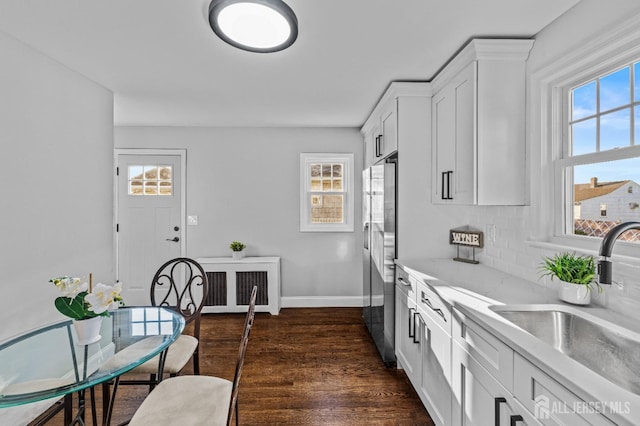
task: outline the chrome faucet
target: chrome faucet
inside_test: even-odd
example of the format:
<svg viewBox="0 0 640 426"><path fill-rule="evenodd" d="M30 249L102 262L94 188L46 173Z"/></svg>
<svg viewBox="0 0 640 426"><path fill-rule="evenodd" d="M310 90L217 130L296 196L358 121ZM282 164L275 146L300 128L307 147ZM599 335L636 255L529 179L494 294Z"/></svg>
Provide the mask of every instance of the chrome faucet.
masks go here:
<svg viewBox="0 0 640 426"><path fill-rule="evenodd" d="M602 240L599 254L601 257L597 264L598 283L610 285L612 282L612 263L607 259L611 256L614 244L618 237L627 230L634 229L640 229L640 222L625 222L617 225L608 232Z"/></svg>

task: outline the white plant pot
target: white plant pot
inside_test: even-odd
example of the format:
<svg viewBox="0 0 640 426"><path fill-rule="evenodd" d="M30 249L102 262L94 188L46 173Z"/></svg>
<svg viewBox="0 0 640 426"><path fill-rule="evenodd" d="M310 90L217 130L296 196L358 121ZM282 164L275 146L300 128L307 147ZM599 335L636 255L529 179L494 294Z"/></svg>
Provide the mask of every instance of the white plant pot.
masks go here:
<svg viewBox="0 0 640 426"><path fill-rule="evenodd" d="M245 253L243 249L242 251L232 251L232 257L234 260L238 260L243 258L245 257Z"/></svg>
<svg viewBox="0 0 640 426"><path fill-rule="evenodd" d="M73 322L75 329L77 337L77 345L88 345L92 343L98 342L101 338L100 333L102 321L102 316L81 320L74 320Z"/></svg>
<svg viewBox="0 0 640 426"><path fill-rule="evenodd" d="M566 302L579 305L588 305L591 300L591 292L588 287L584 285L560 281L560 285L559 294L560 299Z"/></svg>

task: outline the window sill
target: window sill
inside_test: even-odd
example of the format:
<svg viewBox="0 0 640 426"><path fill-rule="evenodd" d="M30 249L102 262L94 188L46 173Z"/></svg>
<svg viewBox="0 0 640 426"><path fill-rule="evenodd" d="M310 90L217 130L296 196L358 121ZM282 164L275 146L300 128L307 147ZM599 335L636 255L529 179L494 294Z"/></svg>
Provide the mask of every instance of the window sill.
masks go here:
<svg viewBox="0 0 640 426"><path fill-rule="evenodd" d="M330 226L326 225L322 226L305 226L300 226L300 232L307 233L353 233L354 230L353 226L346 225L334 226Z"/></svg>

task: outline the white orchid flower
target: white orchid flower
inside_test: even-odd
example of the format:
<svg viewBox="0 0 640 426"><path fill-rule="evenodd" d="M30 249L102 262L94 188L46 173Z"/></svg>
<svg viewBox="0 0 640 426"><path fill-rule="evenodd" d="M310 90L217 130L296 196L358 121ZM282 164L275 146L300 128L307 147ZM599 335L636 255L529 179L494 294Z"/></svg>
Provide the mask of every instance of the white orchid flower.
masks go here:
<svg viewBox="0 0 640 426"><path fill-rule="evenodd" d="M99 283L95 285L93 292L86 295L85 301L90 304L90 310L99 315L109 310L114 310L119 308L122 300L120 293L122 288L122 284L118 283L113 286L106 285Z"/></svg>
<svg viewBox="0 0 640 426"><path fill-rule="evenodd" d="M89 284L76 277L72 277L64 276L66 277L55 278L51 280L54 284L62 293L63 297L67 297L73 299L80 293L89 289Z"/></svg>

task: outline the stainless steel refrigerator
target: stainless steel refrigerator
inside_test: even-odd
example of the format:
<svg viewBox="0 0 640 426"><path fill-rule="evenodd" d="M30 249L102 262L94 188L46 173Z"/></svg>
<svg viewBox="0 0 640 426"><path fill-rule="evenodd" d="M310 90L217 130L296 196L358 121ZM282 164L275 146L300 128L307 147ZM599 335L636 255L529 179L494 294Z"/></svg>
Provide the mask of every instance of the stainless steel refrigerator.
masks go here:
<svg viewBox="0 0 640 426"><path fill-rule="evenodd" d="M364 237L363 270L364 320L383 360L386 364L391 365L395 362L394 339L395 317L395 285L394 280L396 248L396 177L397 157L393 156L363 171L363 227Z"/></svg>

